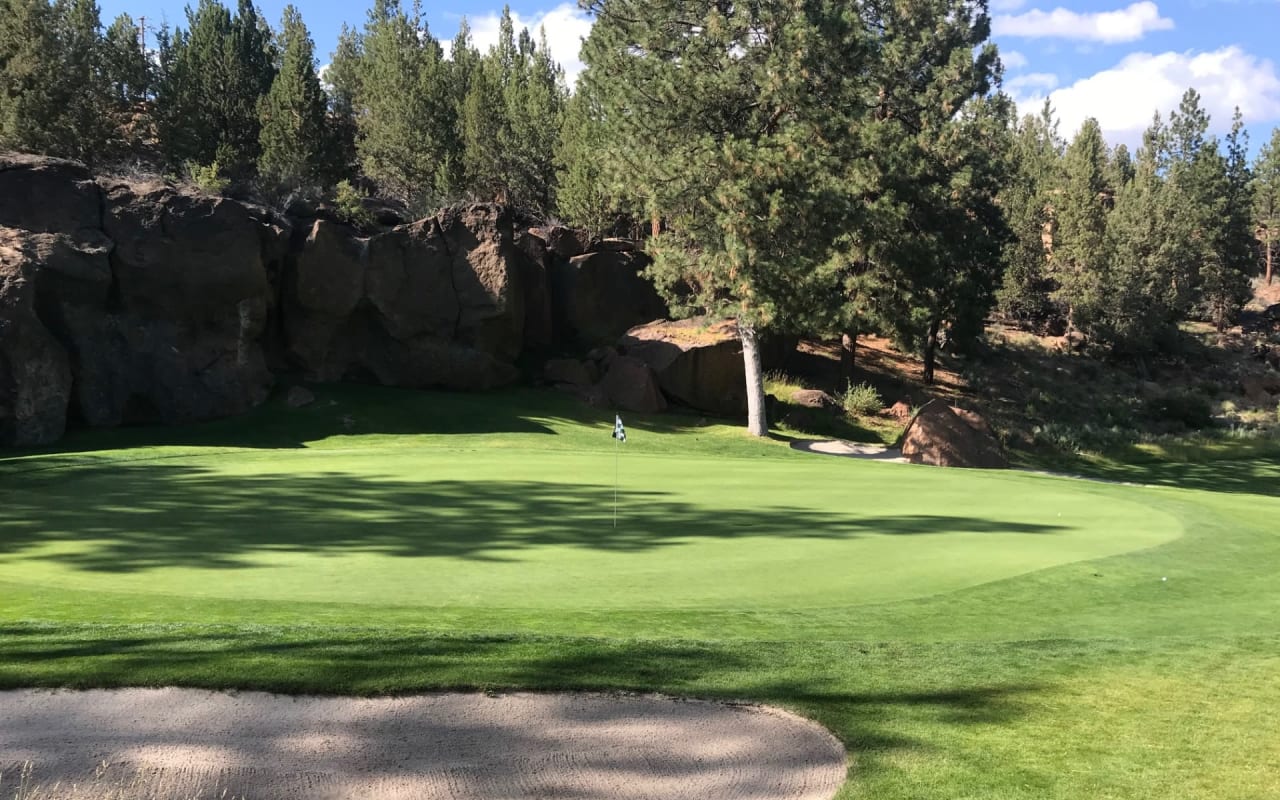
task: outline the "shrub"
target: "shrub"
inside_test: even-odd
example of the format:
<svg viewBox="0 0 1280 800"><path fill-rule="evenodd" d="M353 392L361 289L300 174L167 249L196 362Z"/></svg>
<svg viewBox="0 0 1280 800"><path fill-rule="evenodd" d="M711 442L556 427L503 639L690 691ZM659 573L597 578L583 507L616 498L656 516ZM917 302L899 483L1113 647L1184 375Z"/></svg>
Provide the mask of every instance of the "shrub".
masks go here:
<svg viewBox="0 0 1280 800"><path fill-rule="evenodd" d="M335 185L333 204L335 211L339 217L348 223L357 227L365 227L370 226L375 222L372 213L364 206L362 197L349 180L344 180Z"/></svg>
<svg viewBox="0 0 1280 800"><path fill-rule="evenodd" d="M186 167L187 176L190 183L198 189L207 193L216 195L224 193L230 184L229 180L222 176L217 160L206 166L191 162L187 162Z"/></svg>
<svg viewBox="0 0 1280 800"><path fill-rule="evenodd" d="M874 387L868 384L864 383L856 386L850 386L846 389L841 398L842 405L848 413L861 416L867 416L878 413L884 406L882 399Z"/></svg>
<svg viewBox="0 0 1280 800"><path fill-rule="evenodd" d="M1212 408L1210 400L1199 393L1188 391L1167 392L1148 401L1147 414L1157 420L1179 423L1190 429L1197 430L1212 426Z"/></svg>

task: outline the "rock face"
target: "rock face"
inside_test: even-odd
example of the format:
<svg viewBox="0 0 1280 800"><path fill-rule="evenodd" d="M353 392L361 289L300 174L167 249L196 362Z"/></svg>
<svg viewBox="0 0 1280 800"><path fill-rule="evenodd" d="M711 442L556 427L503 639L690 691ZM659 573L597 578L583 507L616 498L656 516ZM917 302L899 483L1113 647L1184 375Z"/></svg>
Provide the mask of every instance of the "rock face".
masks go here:
<svg viewBox="0 0 1280 800"><path fill-rule="evenodd" d="M653 369L662 390L668 397L690 407L726 416L739 416L746 413L745 376L741 345L732 321L708 322L704 317L672 322L656 322L632 328L620 339L620 345L627 355L637 358Z"/></svg>
<svg viewBox="0 0 1280 800"><path fill-rule="evenodd" d="M980 426L973 425L966 418L971 412L962 417L941 400L932 400L923 406L905 430L900 441L902 452L912 463L942 466L995 469L1008 467L1008 463L999 444L989 432L983 430L985 422Z"/></svg>
<svg viewBox="0 0 1280 800"><path fill-rule="evenodd" d="M37 316L35 308L35 264L29 255L23 252L13 229L0 229L0 445L38 445L54 441L62 435L66 421L66 411L71 388L70 366L65 352Z"/></svg>
<svg viewBox="0 0 1280 800"><path fill-rule="evenodd" d="M347 227L321 219L315 221L287 267L283 300L285 348L291 363L313 380L371 379L384 385L468 389L489 388L513 381L517 374L510 362L522 351L524 326L523 256L515 247L509 214L496 206L471 206L363 238Z"/></svg>
<svg viewBox="0 0 1280 800"><path fill-rule="evenodd" d="M56 440L69 420L96 426L154 422L178 423L241 413L266 399L279 372L317 381L358 380L396 386L484 389L516 380L516 361L568 346L610 344L633 325L665 316L666 308L642 273L646 257L614 242L594 243L582 233L557 227L516 230L511 211L496 205L470 205L407 224L400 209L388 209L368 231L354 230L321 204L291 203L288 218L252 204L185 191L167 183L98 180L78 162L0 153L0 444L33 445ZM586 373L576 377L599 402L637 410L657 410L666 404L653 371L642 362L611 358L580 365Z"/></svg>
<svg viewBox="0 0 1280 800"><path fill-rule="evenodd" d="M654 288L641 274L649 261L643 254L626 252L594 252L567 259L555 258L550 271L550 291L554 311L552 322L555 339L560 345L588 347L612 343L634 326L667 317L668 309Z"/></svg>

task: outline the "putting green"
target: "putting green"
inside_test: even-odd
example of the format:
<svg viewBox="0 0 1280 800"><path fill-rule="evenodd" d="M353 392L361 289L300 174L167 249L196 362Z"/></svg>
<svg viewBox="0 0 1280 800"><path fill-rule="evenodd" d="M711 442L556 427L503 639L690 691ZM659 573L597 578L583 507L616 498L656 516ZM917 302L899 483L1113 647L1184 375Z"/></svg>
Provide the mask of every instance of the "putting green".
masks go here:
<svg viewBox="0 0 1280 800"><path fill-rule="evenodd" d="M941 594L1051 567L1160 545L1182 534L1177 518L1121 496L1120 488L1024 474L951 471L818 457L716 458L624 451L620 462L617 526L614 522L614 450L606 443L598 451L390 446L340 450L151 450L160 457L10 474L0 513L0 582L56 589L264 602L343 603L357 621L363 606L481 609L632 611L672 609L771 611L858 606Z"/></svg>

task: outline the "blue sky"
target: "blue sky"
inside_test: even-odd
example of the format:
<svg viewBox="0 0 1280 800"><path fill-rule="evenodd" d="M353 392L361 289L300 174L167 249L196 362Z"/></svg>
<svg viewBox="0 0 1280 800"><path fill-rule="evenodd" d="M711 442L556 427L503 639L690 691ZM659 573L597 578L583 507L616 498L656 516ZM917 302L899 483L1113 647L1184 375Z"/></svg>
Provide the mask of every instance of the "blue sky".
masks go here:
<svg viewBox="0 0 1280 800"><path fill-rule="evenodd" d="M1098 117L1109 141L1136 144L1155 109L1167 114L1190 84L1198 88L1220 134L1229 126L1232 107L1240 105L1250 130L1254 152L1280 122L1280 0L1057 0L990 0L995 40L1006 60L1006 88L1026 111L1033 111L1048 94L1058 111L1064 135L1071 135L1086 116ZM572 77L579 68L576 47L590 29L590 19L571 2L523 2L510 3L519 25L545 26L552 50ZM500 4L471 0L424 1L425 14L437 38L452 39L462 15L469 17L477 42L484 47L495 37ZM326 63L343 21L362 26L367 5L295 0L316 42L320 63ZM184 23L183 3L172 0L100 0L104 24L122 12L146 16L150 27L166 16L171 24ZM259 0L259 8L276 25L286 0Z"/></svg>

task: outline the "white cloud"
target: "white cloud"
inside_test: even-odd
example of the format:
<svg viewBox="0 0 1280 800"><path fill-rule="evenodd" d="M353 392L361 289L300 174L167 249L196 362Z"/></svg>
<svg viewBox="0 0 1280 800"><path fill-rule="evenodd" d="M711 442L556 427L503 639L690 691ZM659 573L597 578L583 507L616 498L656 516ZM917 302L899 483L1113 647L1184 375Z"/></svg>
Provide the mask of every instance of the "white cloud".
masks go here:
<svg viewBox="0 0 1280 800"><path fill-rule="evenodd" d="M993 18L993 31L994 35L1031 38L1056 38L1114 43L1136 41L1150 31L1167 30L1174 28L1173 20L1161 16L1157 4L1148 0L1142 0L1117 11L1079 13L1060 7L1048 12L1036 9L1015 15L998 15Z"/></svg>
<svg viewBox="0 0 1280 800"><path fill-rule="evenodd" d="M589 34L593 23L592 17L573 3L564 2L547 11L538 11L527 17L512 11L512 21L517 35L522 28L527 28L537 40L540 29L544 29L552 57L564 68L568 85L572 88L579 73L585 68L580 59L581 42ZM499 13L492 12L487 14L468 18L474 45L483 52L497 42L501 17ZM442 42L446 47L451 42Z"/></svg>
<svg viewBox="0 0 1280 800"><path fill-rule="evenodd" d="M1110 142L1136 146L1157 109L1166 117L1169 111L1176 108L1186 88L1195 88L1201 96L1201 103L1211 116L1211 127L1220 134L1229 128L1233 109L1238 105L1249 125L1280 123L1280 79L1275 62L1252 55L1235 45L1212 51L1197 53L1166 52L1157 54L1139 52L1128 55L1116 66L1049 93L1049 98L1061 121L1061 130L1072 135L1087 117L1096 117ZM1044 101L1046 87L1023 86L1024 93L1010 90L1023 111L1035 111Z"/></svg>
<svg viewBox="0 0 1280 800"><path fill-rule="evenodd" d="M1005 52L1001 52L1000 57L1005 68L1009 70L1018 70L1027 66L1029 62L1026 56L1019 51L1012 50Z"/></svg>
<svg viewBox="0 0 1280 800"><path fill-rule="evenodd" d="M1037 92L1051 91L1059 86L1059 80L1056 74L1048 73L1029 73L1017 76L1004 82L1004 88L1011 94L1016 97Z"/></svg>

